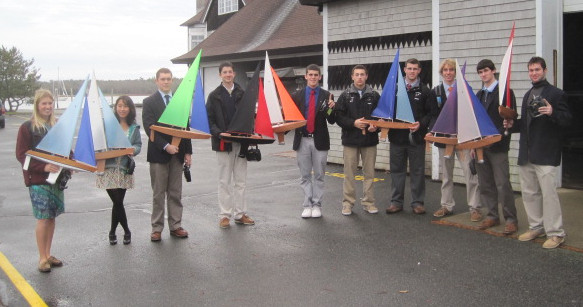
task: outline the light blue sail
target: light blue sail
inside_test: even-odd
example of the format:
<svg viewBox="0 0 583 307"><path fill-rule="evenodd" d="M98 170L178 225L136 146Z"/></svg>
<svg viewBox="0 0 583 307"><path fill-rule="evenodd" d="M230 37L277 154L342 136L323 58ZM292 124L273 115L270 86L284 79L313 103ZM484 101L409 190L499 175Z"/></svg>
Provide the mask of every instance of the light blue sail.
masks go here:
<svg viewBox="0 0 583 307"><path fill-rule="evenodd" d="M410 123L414 123L415 121L406 87L401 68L399 67L397 87L396 108L396 112L395 119Z"/></svg>
<svg viewBox="0 0 583 307"><path fill-rule="evenodd" d="M192 106L190 126L192 128L203 132L210 133L210 129L205 105L205 98L204 91L201 78L201 71L197 75L196 82L195 91L192 103Z"/></svg>
<svg viewBox="0 0 583 307"><path fill-rule="evenodd" d="M119 122L115 116L114 112L108 103L100 88L98 88L99 95L101 102L102 113L103 115L104 126L108 149L131 148L132 146L120 125Z"/></svg>
<svg viewBox="0 0 583 307"><path fill-rule="evenodd" d="M95 167L96 165L96 161L94 149L93 138L91 128L91 122L89 114L88 100L85 98L84 108L79 129L77 140L75 147L74 157L76 161L79 161Z"/></svg>
<svg viewBox="0 0 583 307"><path fill-rule="evenodd" d="M57 122L48 132L38 145L37 149L47 152L65 157L69 157L72 146L75 133L76 127L85 98L85 94L89 80L89 75L87 77L71 103L65 111L59 118Z"/></svg>

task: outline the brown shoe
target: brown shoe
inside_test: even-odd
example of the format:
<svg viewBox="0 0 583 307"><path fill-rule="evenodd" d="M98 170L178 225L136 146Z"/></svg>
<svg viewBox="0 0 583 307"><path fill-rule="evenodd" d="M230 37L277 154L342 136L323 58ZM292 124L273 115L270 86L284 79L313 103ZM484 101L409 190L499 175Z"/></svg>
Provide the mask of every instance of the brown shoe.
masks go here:
<svg viewBox="0 0 583 307"><path fill-rule="evenodd" d="M46 273L51 272L51 266L48 260L46 260L39 263L38 270L43 273Z"/></svg>
<svg viewBox="0 0 583 307"><path fill-rule="evenodd" d="M63 262L55 257L54 256L50 256L47 260L51 267L59 267L63 266Z"/></svg>
<svg viewBox="0 0 583 307"><path fill-rule="evenodd" d="M188 232L181 227L178 228L174 230L170 231L171 236L173 236L179 238L187 238L188 236Z"/></svg>
<svg viewBox="0 0 583 307"><path fill-rule="evenodd" d="M244 214L240 219L236 219L234 220L236 224L249 225L253 225L255 224L254 220L251 219L248 215Z"/></svg>
<svg viewBox="0 0 583 307"><path fill-rule="evenodd" d="M505 226L503 233L506 235L509 235L514 233L517 232L517 224L514 222L508 222L510 223L506 223Z"/></svg>
<svg viewBox="0 0 583 307"><path fill-rule="evenodd" d="M225 229L230 227L230 222L229 218L225 217L223 217L222 219L221 217L219 224L220 228L221 228Z"/></svg>
<svg viewBox="0 0 583 307"><path fill-rule="evenodd" d="M496 226L500 224L499 220L487 218L479 225L479 229L483 230Z"/></svg>
<svg viewBox="0 0 583 307"><path fill-rule="evenodd" d="M470 215L470 219L472 222L476 222L481 221L483 217L481 211L478 209L472 209Z"/></svg>
<svg viewBox="0 0 583 307"><path fill-rule="evenodd" d="M152 242L156 242L161 241L161 232L152 232L150 238Z"/></svg>
<svg viewBox="0 0 583 307"><path fill-rule="evenodd" d="M413 208L413 213L418 214L416 215L421 215L426 213L426 211L423 205L419 205L414 207Z"/></svg>
<svg viewBox="0 0 583 307"><path fill-rule="evenodd" d="M434 212L433 216L436 217L442 217L453 214L451 213L453 212L449 210L444 206L443 205L440 209L435 212Z"/></svg>
<svg viewBox="0 0 583 307"><path fill-rule="evenodd" d="M386 213L388 214L392 214L397 213L402 211L404 209L401 207L399 207L393 204L392 204L386 209Z"/></svg>

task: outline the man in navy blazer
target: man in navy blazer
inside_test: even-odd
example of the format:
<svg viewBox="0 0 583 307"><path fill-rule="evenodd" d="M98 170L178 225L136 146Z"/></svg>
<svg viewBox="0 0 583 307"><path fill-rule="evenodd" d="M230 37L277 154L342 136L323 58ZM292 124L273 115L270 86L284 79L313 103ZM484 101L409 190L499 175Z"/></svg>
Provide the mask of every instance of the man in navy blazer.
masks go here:
<svg viewBox="0 0 583 307"><path fill-rule="evenodd" d="M527 91L523 99L521 113L521 118L515 121L509 120L504 121L504 126L520 133L518 164L523 201L529 224L529 230L519 236L519 241L529 241L546 234L547 239L542 246L548 249L555 248L564 242L565 232L563 228L561 207L556 188L556 180L557 168L560 164L562 147L563 135L562 131L571 124L572 118L567 102L567 95L561 90L551 85L546 79L547 68L544 58L534 56L528 61L528 71L533 87Z"/></svg>
<svg viewBox="0 0 583 307"><path fill-rule="evenodd" d="M156 124L164 111L172 96L171 88L172 82L172 72L166 68L160 68L156 74L156 84L159 90L143 100L143 109L142 116L143 126L148 137L147 160L150 164L150 174L153 193L153 205L151 219L152 231L150 239L154 242L161 241L161 233L164 227L165 203L167 201L168 217L168 225L171 235L180 238L188 238L188 232L181 227L183 206L181 202L182 190L182 175L183 165L190 167L191 163L192 145L190 139L182 139L178 147L171 144L171 136L156 132L154 142L150 140L150 126Z"/></svg>
<svg viewBox="0 0 583 307"><path fill-rule="evenodd" d="M313 64L307 65L305 77L307 84L302 90L297 91L292 94L292 98L300 111L308 121L306 126L296 129L294 137L293 150L297 151L297 159L301 177L300 185L304 192L303 210L301 216L303 218L308 218L312 217L317 218L321 217L322 198L324 193L324 184L325 168L327 161L327 156L330 145L330 140L327 123L333 124L335 123L333 110L334 103L330 93L319 86L319 82L322 77L319 66Z"/></svg>

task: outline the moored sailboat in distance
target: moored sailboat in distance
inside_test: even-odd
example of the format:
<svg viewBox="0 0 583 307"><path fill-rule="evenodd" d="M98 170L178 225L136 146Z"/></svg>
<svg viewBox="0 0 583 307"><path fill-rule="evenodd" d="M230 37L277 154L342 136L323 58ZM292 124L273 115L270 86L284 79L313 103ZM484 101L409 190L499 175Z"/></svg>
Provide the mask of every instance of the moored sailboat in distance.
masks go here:
<svg viewBox="0 0 583 307"><path fill-rule="evenodd" d="M385 83L377 106L371 115L379 120L365 120L370 124L381 128L381 139L387 139L388 129L408 129L412 128L415 121L411 106L407 92L402 70L399 64L399 56L400 50L398 49L395 56Z"/></svg>
<svg viewBox="0 0 583 307"><path fill-rule="evenodd" d="M277 134L279 143L284 145L284 133L291 130L305 126L307 121L299 110L274 69L271 67L267 51L266 53L264 71L264 88L263 90L270 118L274 132Z"/></svg>
<svg viewBox="0 0 583 307"><path fill-rule="evenodd" d="M63 168L78 171L94 172L97 170L91 128L88 104L85 94L89 78L87 78L69 106L59 118L57 122L46 134L36 148L26 152L26 159L23 168L27 170L31 158L37 159L44 162L57 165L62 168L58 173L50 173L47 182L54 184ZM75 145L74 155L71 158L71 150L73 146L73 140L75 135L77 135L77 141ZM82 110L81 124L77 131L76 128Z"/></svg>
<svg viewBox="0 0 583 307"><path fill-rule="evenodd" d="M465 79L464 75L456 61L456 83L454 87L455 90L450 93L444 106L431 131L432 135L426 136L425 140L432 142L446 144L445 157L451 157L455 148L460 149L475 149L478 157L478 162L483 162L483 153L482 148L501 140L501 136L482 105Z"/></svg>
<svg viewBox="0 0 583 307"><path fill-rule="evenodd" d="M150 126L150 140L154 141L156 133L160 133L172 136L172 145L179 146L181 138L198 139L207 139L211 137L205 105L202 84L200 80L199 66L202 50L200 50L193 63L171 99L168 105L159 119L157 124ZM189 126L189 117L192 111L193 115Z"/></svg>

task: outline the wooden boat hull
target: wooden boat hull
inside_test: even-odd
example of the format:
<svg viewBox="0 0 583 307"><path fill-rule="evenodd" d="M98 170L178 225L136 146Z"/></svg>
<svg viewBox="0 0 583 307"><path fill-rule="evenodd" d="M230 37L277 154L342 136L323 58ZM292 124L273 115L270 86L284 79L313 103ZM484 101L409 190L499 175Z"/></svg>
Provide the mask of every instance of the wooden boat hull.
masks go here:
<svg viewBox="0 0 583 307"><path fill-rule="evenodd" d="M77 171L94 172L97 170L97 167L78 161L61 156L55 155L50 154L33 150L28 150L25 154L35 159L48 163L54 164L64 168L73 170Z"/></svg>
<svg viewBox="0 0 583 307"><path fill-rule="evenodd" d="M514 110L510 108L503 106L499 106L499 113L502 118L507 119L516 119L518 116L517 112Z"/></svg>
<svg viewBox="0 0 583 307"><path fill-rule="evenodd" d="M482 148L488 146L497 142L501 140L502 135L495 135L493 136L489 136L476 140L474 140L458 144L456 147L458 149L473 149Z"/></svg>
<svg viewBox="0 0 583 307"><path fill-rule="evenodd" d="M371 125L373 125L380 128L397 129L409 129L411 128L415 125L411 123L402 122L379 120L381 119L377 120L363 120L366 122Z"/></svg>
<svg viewBox="0 0 583 307"><path fill-rule="evenodd" d="M105 168L105 163L107 159L109 159L128 155L132 155L134 152L134 148L121 148L117 149L111 149L106 151L98 152L95 153L95 156L97 164L97 172L101 173L104 172Z"/></svg>
<svg viewBox="0 0 583 307"><path fill-rule="evenodd" d="M156 125L150 125L150 140L153 142L155 138L154 130L164 134L172 136L172 140L171 144L175 146L179 146L181 138L196 139L207 139L211 137L211 135L207 133L195 130L186 130L175 128Z"/></svg>
<svg viewBox="0 0 583 307"><path fill-rule="evenodd" d="M280 124L276 124L272 126L273 130L277 135L278 142L281 144L285 144L284 136L286 131L287 132L304 126L307 124L307 120L302 120L304 121L295 121L285 122Z"/></svg>
<svg viewBox="0 0 583 307"><path fill-rule="evenodd" d="M432 143L437 143L449 145L456 145L458 144L458 140L457 137L440 137L431 135L429 136L425 136L425 140Z"/></svg>

